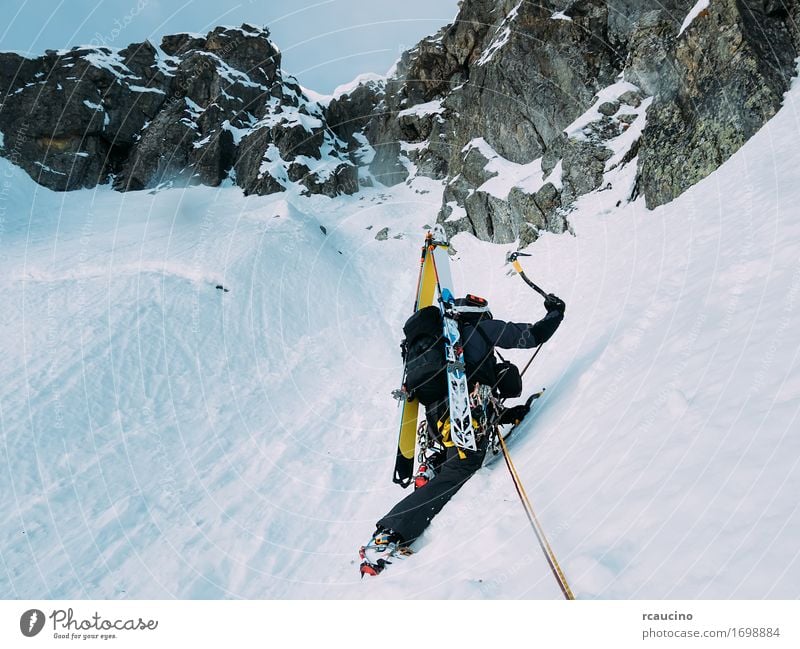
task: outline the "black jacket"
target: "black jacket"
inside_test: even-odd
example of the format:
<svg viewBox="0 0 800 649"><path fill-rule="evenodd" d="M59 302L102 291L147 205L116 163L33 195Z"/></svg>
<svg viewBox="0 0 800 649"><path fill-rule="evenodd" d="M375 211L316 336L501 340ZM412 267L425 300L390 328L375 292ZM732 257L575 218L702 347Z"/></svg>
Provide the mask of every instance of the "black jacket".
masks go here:
<svg viewBox="0 0 800 649"><path fill-rule="evenodd" d="M462 326L462 333L465 363L469 369L474 369L472 374L487 366L493 368L494 363L492 351L494 346L506 349L520 349L533 348L549 340L560 324L564 316L560 311L550 311L540 320L534 324L508 322L496 319L479 321L476 326L466 323Z"/></svg>

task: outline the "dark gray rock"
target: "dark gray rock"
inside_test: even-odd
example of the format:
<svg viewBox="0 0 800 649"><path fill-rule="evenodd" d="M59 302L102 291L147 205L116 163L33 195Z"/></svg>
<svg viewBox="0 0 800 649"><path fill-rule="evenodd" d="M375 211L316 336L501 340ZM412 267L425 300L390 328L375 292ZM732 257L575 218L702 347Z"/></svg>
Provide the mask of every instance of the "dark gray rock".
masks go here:
<svg viewBox="0 0 800 649"><path fill-rule="evenodd" d="M352 150L358 148L363 143L354 138L354 134L363 132L367 126L374 117L373 113L384 96L384 82L372 81L360 84L352 91L331 100L324 110L325 121L330 129L342 140L348 144Z"/></svg>
<svg viewBox="0 0 800 649"><path fill-rule="evenodd" d="M461 172L461 177L468 182L468 186L473 187L478 187L488 180L496 176L498 172L487 170L486 168L490 160L496 157L486 145L485 140L479 139L476 143L472 143L463 149L459 157L460 161L459 167Z"/></svg>
<svg viewBox="0 0 800 649"><path fill-rule="evenodd" d="M354 165L348 162L342 162L332 170L323 174L308 172L300 181L311 193L332 196L340 194L352 194L358 191L359 185L358 172L358 168Z"/></svg>
<svg viewBox="0 0 800 649"><path fill-rule="evenodd" d="M619 101L611 101L602 103L598 107L598 111L603 115L609 116L613 116L619 109L620 103Z"/></svg>
<svg viewBox="0 0 800 649"><path fill-rule="evenodd" d="M63 191L114 180L116 189L143 189L171 181L215 185L230 177L247 193L275 193L290 187L333 196L378 182L389 185L407 181L410 172L446 181L439 219L451 233L466 230L491 241L531 243L541 231L563 232L571 204L580 196L607 186L615 169L638 160L636 192L643 193L650 208L670 200L717 168L776 112L795 69L794 58L800 50L800 2L775 0L715 0L680 36L677 32L696 0L553 0L542 4L512 0L462 0L456 21L403 54L391 79L364 82L322 107L309 100L295 80L280 71L281 54L262 27L217 28L205 35L180 34L163 37L160 51L147 41L116 50L100 47L76 48L31 59L0 53L0 126L6 143L1 152L46 186ZM486 170L530 163L538 171L540 158L543 187L533 194L514 186L505 197L481 187L498 172ZM606 173L612 142L640 117L642 105L649 106L645 131ZM601 91L623 79L629 83L617 98ZM579 133L564 130L583 114L588 122ZM570 19L553 17L557 9Z"/></svg>
<svg viewBox="0 0 800 649"><path fill-rule="evenodd" d="M551 141L550 145L542 157L542 169L544 177L548 177L563 157L563 152L567 144L568 139L566 133L561 132L558 137Z"/></svg>
<svg viewBox="0 0 800 649"><path fill-rule="evenodd" d="M519 232L520 246L524 247L535 241L538 237L540 232L547 231L559 234L567 230L568 224L566 217L561 213L561 194L552 183L546 183L542 188L532 195L517 187L513 188L509 193L508 202L512 214L521 225Z"/></svg>
<svg viewBox="0 0 800 649"><path fill-rule="evenodd" d="M163 37L160 46L162 51L171 56L180 56L194 50L201 50L205 46L206 38L202 36L185 33L180 33L173 35L167 35Z"/></svg>
<svg viewBox="0 0 800 649"><path fill-rule="evenodd" d="M688 11L693 7L697 0L607 0L609 16L608 21L608 35L613 42L624 46L643 16L654 11L662 13L671 18L676 25L676 32ZM553 10L562 11L570 17L577 11L582 11L585 3L580 0L551 0Z"/></svg>
<svg viewBox="0 0 800 649"><path fill-rule="evenodd" d="M14 54L0 54L0 129L5 135L4 152L39 182L57 191L89 187L113 179L115 188L122 190L148 189L170 181L219 185L235 168L238 181L247 193L281 192L294 178L310 192L334 194L358 190L358 175L345 145L327 128L321 108L306 98L297 82L280 71L280 50L268 39L269 31L246 24L239 28L216 28L203 37L184 34L163 37L161 53L148 41L117 50L101 47L75 48L29 60Z"/></svg>
<svg viewBox="0 0 800 649"><path fill-rule="evenodd" d="M652 11L643 15L641 20L632 31L628 45L628 53L625 65L625 79L636 85L648 96L656 95L664 88L674 84L675 66L670 54L678 29L672 16L659 11Z"/></svg>
<svg viewBox="0 0 800 649"><path fill-rule="evenodd" d="M641 93L631 90L629 90L620 95L619 100L621 103L632 107L637 108L641 105L642 101Z"/></svg>
<svg viewBox="0 0 800 649"><path fill-rule="evenodd" d="M403 182L407 179L409 174L407 169L401 160L401 150L400 142L396 140L374 144L375 155L372 161L369 165L369 170L377 181L385 185L390 186Z"/></svg>
<svg viewBox="0 0 800 649"><path fill-rule="evenodd" d="M289 178L285 163L280 157L276 147L268 147L271 143L269 129L262 129L245 136L240 145L234 166L237 184L243 188L245 194L255 194L262 195L280 192L288 186ZM281 177L281 169L285 175Z"/></svg>
<svg viewBox="0 0 800 649"><path fill-rule="evenodd" d="M390 185L405 181L409 174L402 159L405 155L400 144L401 140L419 141L421 137L430 139L427 149L420 152L414 161L419 167L418 171L436 178L445 178L451 150L456 146L460 149L470 138L463 139L457 144L444 141L441 135L452 131L453 125L444 123L433 117L422 119L407 117L400 123L399 115L402 111L444 96L468 79L469 70L480 55L482 44L493 22L492 13L509 9L507 0L497 8L492 0L475 0L463 3L457 20L434 35L424 39L400 58L395 76L389 80L381 90L379 101L373 103L372 114L364 132L376 153L369 165L370 172L382 183ZM339 110L341 105L332 103L331 109ZM363 108L358 108L354 115L363 115ZM348 121L339 117L335 121L339 123Z"/></svg>
<svg viewBox="0 0 800 649"><path fill-rule="evenodd" d="M715 170L753 135L778 110L795 70L794 60L797 54L789 13L765 11L763 2L754 0L715 0L676 41L669 53L669 67L673 73L648 111L648 119L641 143L637 186L650 208L666 203Z"/></svg>
<svg viewBox="0 0 800 649"><path fill-rule="evenodd" d="M621 50L630 50L631 35L643 24L655 20L671 25L672 32L676 33L690 9L695 5L696 0L608 0L609 11L608 32L610 41Z"/></svg>
<svg viewBox="0 0 800 649"><path fill-rule="evenodd" d="M548 173L560 159L564 128L589 107L596 92L612 83L621 70L622 60L607 41L607 9L604 1L584 1L573 8L571 21L552 19L553 10L535 3L508 2L496 7L489 3L463 3L456 25L460 23L465 12L483 8L478 22L490 28L473 29L471 54L458 67L453 63L458 57L449 56L451 79L457 78L460 84L448 93L443 103L446 108L440 132L446 134L446 140L434 144L446 162L448 177L460 179L445 192L440 221L448 218L447 202L454 201L466 208L470 218L455 222L458 227L469 228L479 236L487 236L496 242L519 236L522 224L519 214L500 204L505 201L475 191L486 179L472 159L461 154L463 147L474 138L483 137L498 154L511 162L526 163L543 156L543 168ZM443 85L416 84L426 91L419 93L419 99L429 100L431 94L445 91ZM453 49L446 31L441 38L439 49L446 54ZM417 73L418 77L431 79L434 75ZM405 96L414 96L408 89Z"/></svg>
<svg viewBox="0 0 800 649"><path fill-rule="evenodd" d="M260 115L272 94L272 89L281 82L276 67L269 67L278 51L263 34L259 36L243 30L216 28L203 42L204 50L190 50L179 59L170 86L170 98L158 115L143 129L137 142L115 179L115 187L122 189L140 189L154 186L174 178L217 186L228 174L236 157L236 148L232 132L223 125L241 129L248 127L247 115ZM248 73L255 69L257 73L255 81ZM186 42L183 47L198 41L194 39Z"/></svg>
<svg viewBox="0 0 800 649"><path fill-rule="evenodd" d="M257 84L271 84L280 73L281 56L280 51L269 38L269 29L244 24L239 28L218 27L208 34L202 50L215 55L231 67L247 75L251 81Z"/></svg>
<svg viewBox="0 0 800 649"><path fill-rule="evenodd" d="M572 22L551 19L552 11L534 3L522 3L515 17L508 21L509 33L506 43L492 51L504 38L504 31L495 32L487 47L486 55L471 69L470 82L461 91L464 95L460 121L470 123L489 143L503 157L514 162L526 163L542 155L552 141L558 139L562 130L588 107L595 92L613 82L621 68L614 52L607 45L605 35L607 14L604 2L585 2L585 12L574 15Z"/></svg>
<svg viewBox="0 0 800 649"><path fill-rule="evenodd" d="M139 140L115 180L114 188L122 190L139 190L159 185L176 177L188 178L190 174L187 168L189 160L189 151L196 138L195 131L189 123L188 110L183 101L173 101L168 104L144 130Z"/></svg>
<svg viewBox="0 0 800 649"><path fill-rule="evenodd" d="M511 213L515 215L521 226L519 232L520 247L524 247L532 243L539 237L539 233L546 229L547 218L535 200L535 196L525 192L516 186L509 192L508 203Z"/></svg>
<svg viewBox="0 0 800 649"><path fill-rule="evenodd" d="M562 181L564 186L561 198L566 205L578 197L596 189L602 184L606 161L612 157L613 153L610 149L589 141L582 141L570 140L564 152L562 164Z"/></svg>
<svg viewBox="0 0 800 649"><path fill-rule="evenodd" d="M435 124L443 122L443 118L437 113L417 112L413 111L407 112L400 112L398 116L398 124L402 139L407 142L416 143L426 140L431 136Z"/></svg>
<svg viewBox="0 0 800 649"><path fill-rule="evenodd" d="M0 91L3 101L0 107L0 129L6 134L6 149L14 152L14 160L38 182L54 190L68 190L94 186L116 171L127 155L143 125L157 113L164 102L169 85L168 77L155 65L156 51L148 42L114 52L107 48L74 48L68 51L52 52L35 59L22 59L14 54L0 54Z"/></svg>
<svg viewBox="0 0 800 649"><path fill-rule="evenodd" d="M496 23L510 11L514 4L511 0L472 0L461 4L458 15L453 23L443 28L436 34L421 41L413 48L402 55L398 64L396 78L387 86L387 98L397 97L397 103L387 107L396 110L427 102L447 94L460 84L468 80L471 71L483 51L487 37Z"/></svg>
<svg viewBox="0 0 800 649"><path fill-rule="evenodd" d="M202 184L210 186L218 186L228 175L234 164L237 150L233 136L230 131L218 129L208 136L208 140L204 146L191 149L189 153L189 165L193 170L196 178Z"/></svg>

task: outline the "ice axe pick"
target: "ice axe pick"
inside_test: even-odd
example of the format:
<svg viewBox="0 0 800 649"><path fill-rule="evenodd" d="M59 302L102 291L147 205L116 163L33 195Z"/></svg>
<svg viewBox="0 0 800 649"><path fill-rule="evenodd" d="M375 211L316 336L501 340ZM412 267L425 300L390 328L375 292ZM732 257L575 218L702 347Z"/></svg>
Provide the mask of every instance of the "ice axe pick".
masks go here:
<svg viewBox="0 0 800 649"><path fill-rule="evenodd" d="M512 264L513 268L527 284L541 295L542 297L547 298L548 294L527 277L518 259L520 256L531 256L530 254L516 251L510 252L506 255L506 263Z"/></svg>

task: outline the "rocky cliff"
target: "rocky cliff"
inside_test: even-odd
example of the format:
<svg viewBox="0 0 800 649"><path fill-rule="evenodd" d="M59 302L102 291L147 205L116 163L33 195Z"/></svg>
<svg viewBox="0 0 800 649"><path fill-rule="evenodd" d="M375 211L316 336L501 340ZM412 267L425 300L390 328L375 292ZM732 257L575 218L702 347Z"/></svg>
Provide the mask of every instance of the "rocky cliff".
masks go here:
<svg viewBox="0 0 800 649"><path fill-rule="evenodd" d="M217 185L228 177L238 183L246 193L269 193L283 190L291 183L300 183L310 192L332 194L357 191L357 172L343 143L326 126L320 105L309 100L295 80L280 70L280 53L265 30L244 24L240 29L218 28L206 35L179 34L165 37L158 49L146 41L118 51L103 47L80 47L65 51L49 51L34 60L8 53L0 55L0 130L3 134L3 154L19 164L37 181L54 190L70 190L110 182L119 190L138 190L176 181Z"/></svg>
<svg viewBox="0 0 800 649"><path fill-rule="evenodd" d="M363 144L343 124L352 124L352 116L372 112L361 132L375 150L369 169L384 183L402 182L408 174L423 174L446 181L441 217L451 232L466 230L496 242L533 241L541 230L566 230L570 205L580 196L624 182L628 200L643 195L649 208L668 202L717 168L776 112L796 70L795 60L800 50L798 0L557 0L535 3L512 0L465 0L455 21L402 56L393 75L381 87L361 88L330 103L327 114L330 127L355 150Z"/></svg>
<svg viewBox="0 0 800 649"><path fill-rule="evenodd" d="M32 59L0 53L0 150L48 188L67 190L111 181L119 190L135 190L178 181L217 185L227 178L248 193L273 193L294 185L309 193L355 193L360 184L405 182L412 175L430 176L445 183L440 219L451 232L468 230L489 241L531 243L541 231L567 230L570 207L580 196L618 186L629 200L643 195L649 208L669 201L717 168L776 112L796 70L800 0L554 0L535 3L518 0L462 0L456 20L403 55L388 78L358 84L328 101L314 102L280 67L280 53L266 30L245 25L238 29L219 28L204 36L181 34L164 38L159 48L145 42L122 49L77 48Z"/></svg>

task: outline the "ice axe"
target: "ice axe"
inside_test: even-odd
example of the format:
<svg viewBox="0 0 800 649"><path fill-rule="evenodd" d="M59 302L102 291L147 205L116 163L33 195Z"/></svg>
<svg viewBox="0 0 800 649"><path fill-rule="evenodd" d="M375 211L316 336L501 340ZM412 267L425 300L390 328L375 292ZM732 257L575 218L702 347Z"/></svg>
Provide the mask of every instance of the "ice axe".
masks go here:
<svg viewBox="0 0 800 649"><path fill-rule="evenodd" d="M542 296L547 301L551 296L548 294L527 277L518 259L521 256L531 256L531 254L514 251L507 254L506 259L506 263L511 263L514 269L527 284ZM538 354L543 344L539 344L532 356L521 372L520 376L524 375Z"/></svg>
<svg viewBox="0 0 800 649"><path fill-rule="evenodd" d="M509 252L506 257L506 263L511 263L514 269L527 284L541 295L542 297L547 298L548 294L528 278L518 260L519 257L524 256L532 256L529 254L516 251L514 252Z"/></svg>

